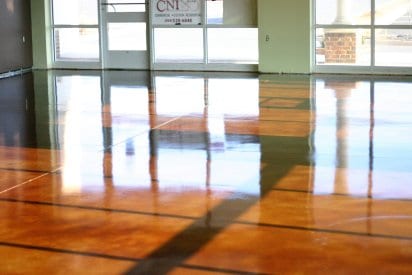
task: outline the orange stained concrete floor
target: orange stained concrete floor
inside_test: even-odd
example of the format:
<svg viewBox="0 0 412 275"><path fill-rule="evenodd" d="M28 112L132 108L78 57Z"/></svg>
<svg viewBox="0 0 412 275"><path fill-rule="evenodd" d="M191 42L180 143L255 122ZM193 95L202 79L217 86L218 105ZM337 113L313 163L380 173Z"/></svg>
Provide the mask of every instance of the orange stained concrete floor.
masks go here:
<svg viewBox="0 0 412 275"><path fill-rule="evenodd" d="M181 73L121 71L36 71L23 75L0 80L0 274L412 274L412 78L402 77L263 75L240 73Z"/></svg>

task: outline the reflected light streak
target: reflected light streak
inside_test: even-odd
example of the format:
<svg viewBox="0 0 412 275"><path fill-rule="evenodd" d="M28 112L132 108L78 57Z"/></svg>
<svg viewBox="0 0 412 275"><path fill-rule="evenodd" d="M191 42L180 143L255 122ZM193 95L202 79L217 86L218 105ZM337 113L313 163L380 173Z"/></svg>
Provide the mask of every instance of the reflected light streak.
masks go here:
<svg viewBox="0 0 412 275"><path fill-rule="evenodd" d="M81 191L81 173L80 166L82 158L82 152L78 145L80 144L79 140L82 134L79 127L79 123L82 119L78 109L79 103L83 94L75 92L72 92L67 102L68 111L66 114L64 122L65 127L64 130L64 138L63 142L64 162L62 174L63 182L62 186L64 194L76 193ZM77 78L73 77L71 82L72 86L69 87L72 91L76 91L82 88Z"/></svg>
<svg viewBox="0 0 412 275"><path fill-rule="evenodd" d="M162 77L155 77L156 89L156 109L158 115L183 114L203 114L204 108L204 78L184 78ZM190 105L186 103L190 101Z"/></svg>
<svg viewBox="0 0 412 275"><path fill-rule="evenodd" d="M80 165L82 157L81 151L76 144L78 139L81 134L80 130L77 126L77 122L82 118L76 113L70 112L66 115L65 122L66 126L64 136L64 144L63 148L64 152L64 163L62 175L63 175L63 190L62 190L64 194L80 192L81 188Z"/></svg>
<svg viewBox="0 0 412 275"><path fill-rule="evenodd" d="M6 7L9 12L13 14L15 10L15 0L6 0Z"/></svg>
<svg viewBox="0 0 412 275"><path fill-rule="evenodd" d="M209 79L208 87L209 91L208 93L209 103L209 114L215 115L216 114L222 114L226 116L244 116L248 118L257 118L259 115L259 79Z"/></svg>
<svg viewBox="0 0 412 275"><path fill-rule="evenodd" d="M225 133L225 125L223 116L220 116L220 117L207 120L207 124L209 135L209 142L210 150L215 151L225 151L226 144Z"/></svg>

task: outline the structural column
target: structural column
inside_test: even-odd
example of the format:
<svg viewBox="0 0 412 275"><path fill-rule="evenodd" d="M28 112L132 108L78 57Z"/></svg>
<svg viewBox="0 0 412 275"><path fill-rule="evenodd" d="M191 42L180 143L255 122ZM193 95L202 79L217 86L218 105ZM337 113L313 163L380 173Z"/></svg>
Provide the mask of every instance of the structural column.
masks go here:
<svg viewBox="0 0 412 275"><path fill-rule="evenodd" d="M325 63L356 63L356 57L357 35L356 30L335 29L333 30L325 30L325 36L324 40L325 48ZM351 12L351 8L352 0L337 0L337 4L336 17L333 24L338 25L348 25L352 24Z"/></svg>
<svg viewBox="0 0 412 275"><path fill-rule="evenodd" d="M351 14L351 10L352 0L337 0L337 4L336 17L333 23L336 24L352 24Z"/></svg>

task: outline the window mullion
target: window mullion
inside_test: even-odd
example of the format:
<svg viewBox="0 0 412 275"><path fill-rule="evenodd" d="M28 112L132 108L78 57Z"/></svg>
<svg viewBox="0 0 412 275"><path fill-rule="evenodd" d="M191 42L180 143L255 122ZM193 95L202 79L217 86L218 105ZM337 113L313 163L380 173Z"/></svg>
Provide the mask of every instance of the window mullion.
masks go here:
<svg viewBox="0 0 412 275"><path fill-rule="evenodd" d="M208 32L207 13L207 1L205 0L203 1L202 2L202 16L203 24L202 22L203 36L203 47L204 57L203 64L207 65L208 63Z"/></svg>
<svg viewBox="0 0 412 275"><path fill-rule="evenodd" d="M371 46L371 66L374 67L375 67L375 43L376 45L375 37L376 39L375 30L375 0L371 0L371 24L370 28L371 36L370 44L371 42L370 48Z"/></svg>

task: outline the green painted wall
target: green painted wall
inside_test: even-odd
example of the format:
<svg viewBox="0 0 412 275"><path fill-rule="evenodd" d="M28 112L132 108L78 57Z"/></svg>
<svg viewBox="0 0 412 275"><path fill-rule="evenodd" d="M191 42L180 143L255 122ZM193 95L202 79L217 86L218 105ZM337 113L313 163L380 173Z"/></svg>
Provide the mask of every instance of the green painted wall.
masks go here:
<svg viewBox="0 0 412 275"><path fill-rule="evenodd" d="M38 69L45 69L51 67L51 62L50 35L48 30L50 29L50 18L48 4L49 6L49 0L31 0L32 33L33 49L33 68Z"/></svg>
<svg viewBox="0 0 412 275"><path fill-rule="evenodd" d="M311 0L258 0L258 15L259 37L259 71L265 73L310 73L311 69L311 44L310 40L311 28Z"/></svg>

